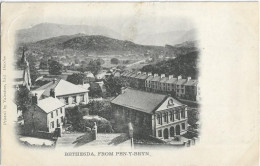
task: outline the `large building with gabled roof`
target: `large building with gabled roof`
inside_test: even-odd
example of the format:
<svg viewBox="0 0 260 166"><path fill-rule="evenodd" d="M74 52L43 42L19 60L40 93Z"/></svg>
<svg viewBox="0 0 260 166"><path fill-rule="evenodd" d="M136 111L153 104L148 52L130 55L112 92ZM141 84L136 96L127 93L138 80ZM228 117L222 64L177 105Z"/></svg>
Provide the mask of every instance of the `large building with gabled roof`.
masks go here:
<svg viewBox="0 0 260 166"><path fill-rule="evenodd" d="M140 134L151 135L158 138L163 139L170 139L175 136L184 134L187 130L188 125L187 120L187 106L181 103L172 97L166 95L149 92L137 90L130 88L126 88L128 89L123 90L121 94L111 101L114 112L115 126L121 126L123 127L130 122L133 124L135 134Z"/></svg>
<svg viewBox="0 0 260 166"><path fill-rule="evenodd" d="M57 98L65 104L66 104L66 107L69 107L77 105L81 103L83 104L87 104L89 101L88 93L88 89L87 89L80 85L76 85L62 79L57 79L59 80L54 79L54 80L44 85L33 91L32 92L33 94L37 94L37 95L39 99L43 99L48 97L53 96Z"/></svg>

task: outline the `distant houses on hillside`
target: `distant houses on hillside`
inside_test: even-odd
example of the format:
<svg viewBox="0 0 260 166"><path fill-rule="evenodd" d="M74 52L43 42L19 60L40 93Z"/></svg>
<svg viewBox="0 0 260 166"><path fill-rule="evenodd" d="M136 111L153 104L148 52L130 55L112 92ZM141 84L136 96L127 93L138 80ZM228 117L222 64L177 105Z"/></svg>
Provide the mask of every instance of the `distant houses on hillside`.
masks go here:
<svg viewBox="0 0 260 166"><path fill-rule="evenodd" d="M182 76L178 76L177 78L174 78L173 75L169 75L167 78L165 74L158 75L158 74L147 73L145 72L134 72L126 71L120 74L120 76L128 82L130 87L147 91L161 93L168 94L172 94L177 97L183 99L194 101L199 101L201 100L200 91L199 81L194 79L191 79L191 77L186 78L182 78Z"/></svg>

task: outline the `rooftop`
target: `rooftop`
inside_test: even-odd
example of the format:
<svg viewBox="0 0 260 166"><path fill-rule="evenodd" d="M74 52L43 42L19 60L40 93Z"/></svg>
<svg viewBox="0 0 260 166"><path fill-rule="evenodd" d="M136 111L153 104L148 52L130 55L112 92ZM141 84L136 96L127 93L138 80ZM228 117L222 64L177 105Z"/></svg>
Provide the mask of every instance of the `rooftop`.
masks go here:
<svg viewBox="0 0 260 166"><path fill-rule="evenodd" d="M60 80L52 81L42 86L35 90L35 91L39 91L43 90L45 91L41 94L44 96L50 96L50 90L52 89L56 90L55 91L56 96L60 96L74 94L87 92L88 90L80 86L78 86L62 79L58 79Z"/></svg>
<svg viewBox="0 0 260 166"><path fill-rule="evenodd" d="M173 83L177 81L177 78L172 78L168 80L167 79L166 83Z"/></svg>
<svg viewBox="0 0 260 166"><path fill-rule="evenodd" d="M184 85L189 86L196 86L198 82L197 80L191 80L187 81Z"/></svg>
<svg viewBox="0 0 260 166"><path fill-rule="evenodd" d="M158 81L162 78L160 76L156 76L152 79L150 80L152 81Z"/></svg>
<svg viewBox="0 0 260 166"><path fill-rule="evenodd" d="M132 88L127 88L123 93L119 95L114 99L111 102L114 104L126 107L137 110L147 113L152 114L155 109L164 101L165 101L168 96L166 95L159 94L153 93L137 90L131 89Z"/></svg>
<svg viewBox="0 0 260 166"><path fill-rule="evenodd" d="M65 104L60 101L59 99L51 97L46 98L41 100L38 100L38 102L37 106L43 110L44 112L48 114L49 113L59 108L64 106Z"/></svg>
<svg viewBox="0 0 260 166"><path fill-rule="evenodd" d="M186 79L181 79L177 80L176 84L179 85L184 85L184 83L188 80Z"/></svg>
<svg viewBox="0 0 260 166"><path fill-rule="evenodd" d="M160 79L160 82L165 83L168 79L168 77L164 77Z"/></svg>

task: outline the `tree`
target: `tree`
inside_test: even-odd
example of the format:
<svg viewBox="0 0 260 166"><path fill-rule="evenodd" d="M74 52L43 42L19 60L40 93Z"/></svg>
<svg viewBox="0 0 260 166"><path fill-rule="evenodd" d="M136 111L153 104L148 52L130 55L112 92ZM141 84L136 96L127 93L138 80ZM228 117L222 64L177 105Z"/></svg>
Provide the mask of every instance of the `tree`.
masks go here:
<svg viewBox="0 0 260 166"><path fill-rule="evenodd" d="M196 125L197 121L198 123L199 117L199 111L196 109L191 109L193 110L189 110L188 113L188 124L192 126Z"/></svg>
<svg viewBox="0 0 260 166"><path fill-rule="evenodd" d="M29 70L30 68L30 73L31 81L33 85L35 84L35 80L39 77L40 77L40 74L36 68L35 65L30 65Z"/></svg>
<svg viewBox="0 0 260 166"><path fill-rule="evenodd" d="M98 73L102 68L101 63L96 60L91 60L88 65L87 68L87 70L91 71L93 75L97 75Z"/></svg>
<svg viewBox="0 0 260 166"><path fill-rule="evenodd" d="M102 97L102 90L99 84L94 82L92 82L90 83L89 92L89 96L92 97L96 98L97 97Z"/></svg>
<svg viewBox="0 0 260 166"><path fill-rule="evenodd" d="M62 73L62 66L59 62L52 60L51 62L50 60L49 67L49 73L53 75L61 75Z"/></svg>
<svg viewBox="0 0 260 166"><path fill-rule="evenodd" d="M119 59L115 58L112 58L111 60L111 64L119 64Z"/></svg>
<svg viewBox="0 0 260 166"><path fill-rule="evenodd" d="M25 87L21 87L20 89L15 92L15 102L17 106L18 111L19 110L22 110L23 113L27 111L28 111L32 104L31 97L32 99L32 95L29 90Z"/></svg>
<svg viewBox="0 0 260 166"><path fill-rule="evenodd" d="M41 60L40 63L39 68L42 69L48 69L48 61L44 60Z"/></svg>
<svg viewBox="0 0 260 166"><path fill-rule="evenodd" d="M109 78L104 81L104 85L106 89L107 95L110 96L115 96L121 93L121 91L122 87L126 87L128 86L128 82L127 82L123 79L120 77L116 77L110 76Z"/></svg>
<svg viewBox="0 0 260 166"><path fill-rule="evenodd" d="M73 74L68 76L67 79L67 81L77 85L80 84L82 84L84 80L85 76L85 74L83 73L73 73Z"/></svg>
<svg viewBox="0 0 260 166"><path fill-rule="evenodd" d="M98 58L97 61L98 63L99 61L100 65L102 65L106 62L101 58Z"/></svg>

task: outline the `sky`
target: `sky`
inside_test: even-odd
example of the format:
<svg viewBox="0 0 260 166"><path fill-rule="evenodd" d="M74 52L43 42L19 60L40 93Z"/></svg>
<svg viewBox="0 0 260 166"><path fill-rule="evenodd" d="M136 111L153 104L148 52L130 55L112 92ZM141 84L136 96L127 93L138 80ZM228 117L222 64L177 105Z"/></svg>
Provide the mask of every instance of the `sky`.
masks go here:
<svg viewBox="0 0 260 166"><path fill-rule="evenodd" d="M158 5L154 5L154 3L145 4L139 3L132 3L128 4L124 3L98 4L91 3L83 5L67 4L69 5L50 4L42 6L38 5L32 6L28 6L27 10L21 10L21 16L17 18L17 22L20 22L18 30L19 29L29 28L35 25L42 23L53 23L73 25L83 25L102 26L113 30L123 35L127 35L127 32L136 33L136 35L145 34L151 34L174 31L179 30L189 30L194 28L193 25L192 20L188 19L185 15L175 14L175 12L162 9L158 8ZM28 8L32 11L28 13Z"/></svg>

